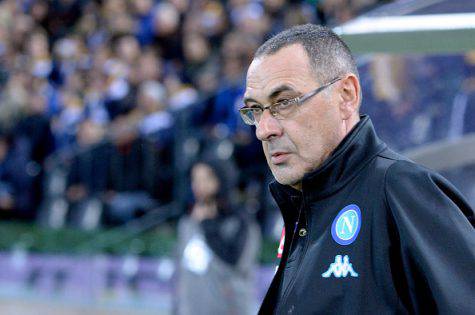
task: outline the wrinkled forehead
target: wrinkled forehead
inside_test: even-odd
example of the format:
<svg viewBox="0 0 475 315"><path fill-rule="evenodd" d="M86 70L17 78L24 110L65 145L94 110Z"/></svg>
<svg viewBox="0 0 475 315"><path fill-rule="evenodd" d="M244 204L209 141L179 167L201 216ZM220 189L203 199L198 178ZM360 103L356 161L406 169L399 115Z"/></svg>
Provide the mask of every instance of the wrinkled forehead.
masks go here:
<svg viewBox="0 0 475 315"><path fill-rule="evenodd" d="M266 101L275 89L281 86L287 86L296 91L302 91L311 86L316 82L307 56L303 48L293 45L279 50L276 54L262 56L253 60L247 71L245 98L251 98Z"/></svg>

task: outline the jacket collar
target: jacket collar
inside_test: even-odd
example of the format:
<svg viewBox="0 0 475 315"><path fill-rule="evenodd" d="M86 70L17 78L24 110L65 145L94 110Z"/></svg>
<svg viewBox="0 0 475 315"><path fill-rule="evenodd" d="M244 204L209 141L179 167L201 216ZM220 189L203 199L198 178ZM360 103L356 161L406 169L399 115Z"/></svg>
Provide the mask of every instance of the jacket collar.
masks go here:
<svg viewBox="0 0 475 315"><path fill-rule="evenodd" d="M288 206L292 206L292 201L302 195L307 199L321 199L334 193L340 189L359 173L376 155L387 147L377 136L370 118L366 115L362 115L360 120L356 125L337 147L326 161L322 165L312 172L305 175L302 181L302 193L288 186L277 183L275 180L270 184L270 189L274 197L281 208Z"/></svg>

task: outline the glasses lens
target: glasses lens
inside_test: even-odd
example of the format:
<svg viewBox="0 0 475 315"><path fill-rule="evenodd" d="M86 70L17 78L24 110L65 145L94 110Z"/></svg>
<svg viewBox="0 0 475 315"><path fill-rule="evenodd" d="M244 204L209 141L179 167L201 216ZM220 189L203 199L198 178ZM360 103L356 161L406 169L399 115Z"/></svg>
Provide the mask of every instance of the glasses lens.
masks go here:
<svg viewBox="0 0 475 315"><path fill-rule="evenodd" d="M282 101L277 103L272 106L272 113L275 118L280 119L284 119L292 115L293 113L296 109L297 100L295 99L290 99L288 100Z"/></svg>
<svg viewBox="0 0 475 315"><path fill-rule="evenodd" d="M256 121L254 115L253 110L250 108L243 108L239 110L241 117L246 124L250 125L254 125Z"/></svg>

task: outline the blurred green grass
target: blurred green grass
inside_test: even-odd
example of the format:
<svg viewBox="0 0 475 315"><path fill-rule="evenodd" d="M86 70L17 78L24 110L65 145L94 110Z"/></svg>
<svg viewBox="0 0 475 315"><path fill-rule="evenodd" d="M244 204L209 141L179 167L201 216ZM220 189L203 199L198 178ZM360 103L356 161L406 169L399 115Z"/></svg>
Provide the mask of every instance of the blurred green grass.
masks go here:
<svg viewBox="0 0 475 315"><path fill-rule="evenodd" d="M122 255L133 254L149 257L176 257L175 247L177 238L175 225L165 225L134 235L123 229L101 229L93 231L87 231L71 228L65 228L55 229L39 226L35 224L18 222L0 222L0 251L9 251L20 248L36 253L61 254L68 254L72 255L83 254L93 255L98 254ZM270 239L264 239L261 245L259 261L262 264L272 264L276 262L276 255L278 242Z"/></svg>

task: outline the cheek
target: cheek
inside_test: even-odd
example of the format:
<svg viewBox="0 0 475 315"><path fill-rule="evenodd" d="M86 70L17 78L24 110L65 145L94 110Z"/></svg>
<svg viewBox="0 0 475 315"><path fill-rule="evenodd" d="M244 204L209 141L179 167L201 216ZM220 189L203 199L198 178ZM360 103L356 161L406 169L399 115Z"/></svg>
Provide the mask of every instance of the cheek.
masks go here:
<svg viewBox="0 0 475 315"><path fill-rule="evenodd" d="M214 195L217 194L217 193L219 189L219 184L216 180L212 180L211 182L210 180L209 187L209 193L210 195Z"/></svg>
<svg viewBox="0 0 475 315"><path fill-rule="evenodd" d="M300 156L301 155L307 155L308 151L311 151L312 147L317 146L320 141L321 134L320 125L315 121L311 119L306 119L301 121L297 121L291 126L289 126L288 138L293 144L296 148Z"/></svg>
<svg viewBox="0 0 475 315"><path fill-rule="evenodd" d="M192 190L193 194L196 198L200 198L202 194L202 190L199 188L202 188L198 185L194 184L193 186L192 184Z"/></svg>
<svg viewBox="0 0 475 315"><path fill-rule="evenodd" d="M322 144L321 131L314 125L310 125L305 127L305 132L299 136L299 142L297 145L299 149L299 154L304 161L311 163L316 159L321 151Z"/></svg>
<svg viewBox="0 0 475 315"><path fill-rule="evenodd" d="M267 142L263 141L262 144L262 146L263 152L265 156L267 161L269 162L270 156L269 158L269 154Z"/></svg>
<svg viewBox="0 0 475 315"><path fill-rule="evenodd" d="M299 157L306 163L305 168L314 167L318 164L328 155L331 145L330 145L334 140L334 131L336 124L332 123L332 118L313 115L302 121L294 125L292 131L289 136L297 148Z"/></svg>

